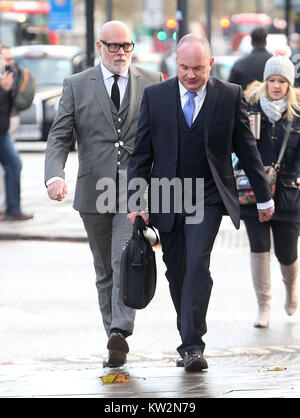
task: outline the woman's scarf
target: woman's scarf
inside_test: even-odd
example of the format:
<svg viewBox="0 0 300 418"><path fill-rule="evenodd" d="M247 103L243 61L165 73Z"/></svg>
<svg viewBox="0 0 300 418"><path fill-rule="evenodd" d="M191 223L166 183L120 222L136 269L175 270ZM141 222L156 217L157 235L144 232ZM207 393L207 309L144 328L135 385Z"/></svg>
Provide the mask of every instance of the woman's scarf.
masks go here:
<svg viewBox="0 0 300 418"><path fill-rule="evenodd" d="M286 96L279 100L275 101L270 101L264 93L260 98L260 104L262 109L270 121L272 123L277 121L281 119L283 113L287 110L288 102L287 96Z"/></svg>

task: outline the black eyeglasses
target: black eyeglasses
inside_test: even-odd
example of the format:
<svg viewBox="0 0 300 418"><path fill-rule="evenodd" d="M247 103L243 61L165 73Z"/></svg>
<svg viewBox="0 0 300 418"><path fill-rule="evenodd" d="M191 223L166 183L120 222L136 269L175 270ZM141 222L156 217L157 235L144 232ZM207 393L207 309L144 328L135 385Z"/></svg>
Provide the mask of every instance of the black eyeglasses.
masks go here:
<svg viewBox="0 0 300 418"><path fill-rule="evenodd" d="M109 52L114 53L118 52L122 46L124 52L132 52L132 51L134 48L134 42L120 43L109 43L105 41L101 40L99 41L106 46L107 46Z"/></svg>

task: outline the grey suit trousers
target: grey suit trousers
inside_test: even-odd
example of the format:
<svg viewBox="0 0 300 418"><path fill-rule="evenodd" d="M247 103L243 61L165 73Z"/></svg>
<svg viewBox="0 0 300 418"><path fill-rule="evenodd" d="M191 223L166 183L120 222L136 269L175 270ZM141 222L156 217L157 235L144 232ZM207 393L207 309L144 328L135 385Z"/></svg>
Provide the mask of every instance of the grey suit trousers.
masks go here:
<svg viewBox="0 0 300 418"><path fill-rule="evenodd" d="M123 247L132 234L132 224L128 221L126 213L86 213L80 212L88 237L89 244L93 255L96 275L96 285L98 293L98 300L105 330L108 336L110 335L110 330L114 328L118 328L126 331L131 336L134 327L135 311L125 306L120 290L120 264Z"/></svg>

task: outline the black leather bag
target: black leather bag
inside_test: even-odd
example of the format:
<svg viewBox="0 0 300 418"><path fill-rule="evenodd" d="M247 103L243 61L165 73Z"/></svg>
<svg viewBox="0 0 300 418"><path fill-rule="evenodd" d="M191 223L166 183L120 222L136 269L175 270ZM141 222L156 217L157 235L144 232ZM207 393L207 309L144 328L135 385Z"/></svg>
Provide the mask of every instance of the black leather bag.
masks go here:
<svg viewBox="0 0 300 418"><path fill-rule="evenodd" d="M145 223L141 216L137 216L134 223L132 236L125 246L122 254L120 271L121 279L121 288L124 304L129 307L136 309L142 309L146 307L152 299L155 293L156 288L157 274L155 253L153 250L149 239L144 236L144 232L147 228ZM154 232L156 237L156 241L154 245L160 241L154 229L151 225L150 227Z"/></svg>

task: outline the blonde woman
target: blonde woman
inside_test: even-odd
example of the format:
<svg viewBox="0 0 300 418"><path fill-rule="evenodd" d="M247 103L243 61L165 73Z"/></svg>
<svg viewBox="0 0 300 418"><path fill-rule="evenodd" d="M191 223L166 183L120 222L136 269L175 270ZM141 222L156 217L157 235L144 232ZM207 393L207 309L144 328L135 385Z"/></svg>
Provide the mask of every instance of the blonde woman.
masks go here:
<svg viewBox="0 0 300 418"><path fill-rule="evenodd" d="M273 56L265 64L263 84L256 81L249 85L245 93L250 112L261 112L261 133L257 145L264 165L270 165L277 160L289 120L293 122L280 171L278 175L274 199L275 203L275 213L269 222L259 223L255 205L241 205L241 216L245 223L251 250L251 271L258 304L258 316L254 326L264 328L269 325L271 292L270 263L271 231L273 235L275 254L279 262L284 285L286 290L285 309L288 315L292 315L296 310L298 302L297 291L298 261L297 247L300 221L300 108L298 104L300 97L300 90L294 89L294 66L287 56Z"/></svg>

